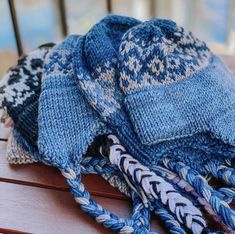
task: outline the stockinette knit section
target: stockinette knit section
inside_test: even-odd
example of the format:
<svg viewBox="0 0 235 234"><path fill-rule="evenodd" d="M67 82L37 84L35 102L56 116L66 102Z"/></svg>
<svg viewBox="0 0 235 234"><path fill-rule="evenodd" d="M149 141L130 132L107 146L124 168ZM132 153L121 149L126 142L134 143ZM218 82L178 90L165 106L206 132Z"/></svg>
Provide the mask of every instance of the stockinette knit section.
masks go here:
<svg viewBox="0 0 235 234"><path fill-rule="evenodd" d="M45 161L58 167L61 169L72 168L75 170L79 167L81 160L84 155L96 136L100 134L104 134L111 131L100 120L100 118L96 112L89 107L83 96L76 86L72 64L72 57L73 55L70 50L74 47L79 37L71 35L67 38L66 43L62 43L55 47L53 51L47 56L44 68L44 77L42 85L42 91L40 97L39 114L38 118L39 130L39 137L38 142L40 153L42 153Z"/></svg>
<svg viewBox="0 0 235 234"><path fill-rule="evenodd" d="M80 38L76 47L73 59L75 66L78 87L90 104L109 125L125 147L132 155L142 163L150 167L157 164L165 156L178 160L196 169L203 174L207 173L205 164L214 159L221 161L234 157L233 135L234 137L233 126L235 119L232 114L232 108L234 101L234 88L233 77L221 60L210 51L204 43L185 30L169 20L162 20L156 19L141 24L128 30L122 38L115 37L115 33L97 24L85 35Z"/></svg>

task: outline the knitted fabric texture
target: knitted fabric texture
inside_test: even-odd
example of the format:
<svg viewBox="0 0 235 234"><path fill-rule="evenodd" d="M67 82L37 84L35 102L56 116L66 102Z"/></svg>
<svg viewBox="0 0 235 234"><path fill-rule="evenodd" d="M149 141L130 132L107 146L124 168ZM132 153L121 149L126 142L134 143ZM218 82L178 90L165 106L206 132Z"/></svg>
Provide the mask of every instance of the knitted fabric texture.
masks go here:
<svg viewBox="0 0 235 234"><path fill-rule="evenodd" d="M27 164L37 162L33 156L28 153L30 152L28 152L22 148L22 146L18 143L14 137L12 132L11 131L9 138L8 138L6 155L7 159L7 161L11 164Z"/></svg>
<svg viewBox="0 0 235 234"><path fill-rule="evenodd" d="M212 159L217 159L222 161L226 158L234 158L234 148L232 145L228 144L225 138L218 139L214 138L206 131L197 133L191 132L186 138L184 134L177 136L172 133L172 139L167 141L162 141L157 144L147 145L141 143L150 139L152 143L156 141L152 137L151 130L156 133L165 124L169 132L183 125L177 124L181 119L170 119L174 122L168 120L161 124L158 119L149 119L152 115L148 112L158 113L162 110L162 118L169 113L174 104L161 108L167 102L175 101L172 95L176 94L176 105L184 105L178 110L188 109L189 113L185 113L185 116L203 115L203 119L208 112L194 113L194 107L196 100L203 102L200 96L196 95L192 96L191 102L187 99L179 104L177 97L181 95L174 91L168 93L168 88L179 85L183 82L189 83L187 87L193 89L193 83L194 78L183 78L174 83L171 78L171 84L165 84L159 85L159 81L156 80L150 87L151 82L156 78L151 76L147 79L144 75L144 69L140 69L141 66L149 69L147 65L154 56L161 56L156 46L161 45L167 41L166 35L170 37L175 30L184 32L184 30L171 21L165 20L153 20L133 27L127 31L122 38L115 36L115 30L105 30L98 24L93 27L87 34L78 39L78 43L75 49L74 59L77 81L79 88L90 104L110 127L131 154L142 163L147 166L159 163L164 156L169 156L186 164L191 166L204 174L208 173L204 165ZM194 39L198 48L201 48L202 52L195 53L195 57L183 55L184 49L181 55L176 47L175 55L172 53L173 58L183 60L182 65L191 71L190 74L197 79L197 74L206 70L207 68L200 69L212 60L208 57L211 55L214 62L222 66L217 69L213 69L217 78L223 73L230 79L231 75L217 57L213 56L204 44L197 39ZM128 71L131 80L136 78L133 76L139 74L143 87L135 80L128 86L128 81L125 81L125 75ZM144 98L138 102L133 102L137 106L132 108L129 99L132 100L134 95ZM151 97L145 102L146 97L145 93L151 89L156 96ZM140 56L140 52L145 50L142 47L146 49L145 54L146 60L137 60ZM154 32L158 38L163 39L162 43L154 42L152 39ZM218 92L213 103L222 101ZM185 52L195 50L191 43L189 47ZM134 58L133 52L136 58L128 64L125 60ZM191 131L191 125L185 125L187 128L183 131ZM223 93L228 92L228 88L222 85ZM166 95L165 98L157 100L160 94ZM149 102L155 103L155 107L148 107ZM189 59L193 60L194 65L188 65ZM192 34L187 34L186 37L193 38ZM141 45L133 46L138 42L142 41ZM162 90L159 93L154 91L158 88ZM156 125L160 124L159 128L155 126L154 121L156 121ZM165 70L167 74L171 72L172 67L169 71ZM175 123L176 127L172 127L172 123ZM214 117L219 116L215 112ZM191 90L186 96L192 93ZM209 90L210 86L205 86ZM179 93L184 91L179 89ZM205 108L205 104L200 108ZM146 138L142 139L146 133ZM130 43L128 40L134 40ZM184 115L182 121L185 121ZM129 50L130 56L127 55ZM217 107L215 105L214 112ZM193 120L191 124L195 124ZM145 41L141 38L144 37ZM195 99L195 103L192 100Z"/></svg>
<svg viewBox="0 0 235 234"><path fill-rule="evenodd" d="M183 56L196 48L183 49L177 48L178 39L171 39L176 45L170 48L170 39L174 30L184 32L179 37L185 34L187 39L188 35L171 21L161 20L154 20L142 24L138 21L128 17L109 16L96 25L84 36L70 36L61 44L57 46L47 55L44 67L44 76L40 98L39 113L39 127L38 148L24 137L24 131L13 128L14 138L26 152L32 155L34 159L57 167L65 177L76 200L85 211L106 227L123 234L132 233L149 234L150 210L157 214L171 233L217 233L209 230L201 212L195 205L199 205L222 226L221 229L230 234L235 228L235 212L229 208L229 204L234 202L234 172L232 159L234 155L234 147L225 142L232 143L232 139L228 139L219 130L221 139L212 138L211 131L215 134L211 126L208 132L184 134L172 133L173 139L163 136L155 129L151 130L150 120L144 118L145 107L143 101L147 97L140 98L140 107L134 100L137 116L132 108L133 95L145 96L145 92L155 93L155 89L166 88L192 78L209 66L212 57L217 60L210 52L205 45L190 35L199 52L194 57ZM122 219L98 204L91 198L81 181L81 173L95 173L102 174L111 184L130 196L133 201L133 212L130 218ZM113 136L110 144L106 155L101 144L101 155L96 155L98 150L89 149L98 135L113 133L117 135L120 140ZM211 175L225 182L229 186L216 190L212 188L197 170L204 174L211 173ZM170 84L155 80L153 73L166 67L170 68L175 77L182 77L177 80L167 75L160 75ZM146 64L153 59L155 53L163 61L163 68L152 68ZM174 58L169 58L171 66L164 60L173 49L172 57L180 58L180 70L174 69ZM155 44L152 39L152 33L156 34L158 39ZM202 120L208 121L207 116L202 115ZM145 69L150 72L150 76L144 74ZM168 130L171 135L171 122ZM139 75L139 84L135 78ZM189 65L190 60L194 65ZM188 103L189 108L193 103ZM159 45L160 49L154 48ZM185 69L184 75L181 71ZM179 128L186 126L182 124Z"/></svg>
<svg viewBox="0 0 235 234"><path fill-rule="evenodd" d="M62 43L55 47L53 51L47 56L44 68L44 77L42 85L42 91L40 97L40 101L38 122L39 126L39 136L38 143L40 151L43 155L44 159L49 163L64 169L73 166L74 171L78 167L81 161L82 157L86 152L89 146L97 135L104 133L108 133L109 131L99 119L99 117L88 105L81 94L76 87L76 86L72 64L72 57L71 48L73 48L79 36L69 36L65 43Z"/></svg>
<svg viewBox="0 0 235 234"><path fill-rule="evenodd" d="M123 38L119 49L120 73L120 86L125 95L125 104L133 125L142 143L150 145L158 142L192 135L196 133L205 132L211 132L212 136L220 139L227 143L235 145L235 111L233 110L235 105L235 81L234 77L219 58L211 53L206 44L181 27L177 26L174 22L167 20L154 20L144 23L125 34Z"/></svg>
<svg viewBox="0 0 235 234"><path fill-rule="evenodd" d="M26 55L23 55L18 61L17 65L9 69L9 70L3 78L0 83L0 108L4 108L4 109L14 122L14 128L21 132L22 136L32 145L36 148L37 137L38 133L37 118L38 102L41 86L42 73L44 61L45 56L48 52L54 45L53 43L49 43L42 46Z"/></svg>
<svg viewBox="0 0 235 234"><path fill-rule="evenodd" d="M40 96L39 119L39 135L38 144L40 152L43 156L43 160L59 168L68 181L71 190L77 202L81 204L82 209L87 212L98 221L102 223L113 230L118 230L123 233L129 233L141 229L146 230L146 225L150 225L148 221L144 222L140 221L141 216L136 216L137 213L141 214L144 219L151 209L145 207L141 202L135 202L139 199L135 193L131 193L133 196L133 215L128 219L121 219L108 210L102 207L89 197L90 195L81 182L82 162L84 156L88 148L97 136L102 134L109 133L110 129L101 121L100 117L91 107L77 87L73 64L73 51L79 39L79 36L69 36L66 41L59 45L47 56L44 68L44 78L42 86L42 92ZM109 28L113 25L118 25L115 29L115 36L120 38L126 30L140 22L136 20L123 17L124 18L107 17L99 23L104 29ZM113 178L108 176L103 167L100 171L103 172L105 178L110 180ZM111 182L114 186L124 184L116 183ZM112 172L116 171L111 166ZM117 24L118 21L122 25Z"/></svg>
<svg viewBox="0 0 235 234"><path fill-rule="evenodd" d="M210 207L210 213L214 212L230 231L235 229L235 212L228 205L234 193L229 188L225 188L222 193L211 188L200 174L201 173L205 175L212 172L212 167L217 168L214 172L215 177L222 178L229 173L229 179L223 179L231 183L233 168L226 168L220 175L219 168L226 167L225 163L234 157L233 135L227 131L220 118L220 110L215 103L221 104L224 100L219 97L220 93L218 88L222 88L221 93L233 101L232 76L220 60L210 52L204 43L195 38L171 21L163 20L153 20L133 27L121 38L113 37L110 31L100 30L98 25L94 26L87 34L79 39L76 49L74 60L78 85L90 104L100 115L118 137L123 145L116 154L120 157L120 162L116 163L131 185L138 191L142 191L155 197L155 203L160 198L155 195L161 192L151 186L156 183L160 185L162 181L166 189L168 186L164 179L156 177L156 172L169 179L165 173L156 169L159 165L164 165L191 186L195 191ZM174 48L173 59L169 59L173 65L169 67L169 73L173 72L175 77L170 77L163 72L160 79L166 78L166 82L160 83L157 76L152 76L145 73L150 73L151 66L146 65L156 56L164 59ZM162 46L161 37L167 48L171 45L166 39L175 31L183 33L178 36L186 35L188 45L182 45L182 49L177 49L178 43L164 53L164 47L156 50L157 46ZM191 113L185 113L186 118L176 119L176 128L172 127L172 123L167 118L174 105L174 93L176 101L175 105L182 105L180 111L187 110ZM195 114L194 109L198 111L205 111L207 102L203 103L200 95L204 93L203 88L208 91L212 90L212 94L208 94L213 100L212 106L208 107L215 119L209 119L205 112ZM161 136L158 131L161 127L155 129L153 115L160 110L164 123L168 128L163 132L167 134L174 130L169 136ZM195 81L199 78L198 82L202 82L204 76L207 83L215 77L215 81L207 85L195 84L196 89L192 93ZM184 88L190 90L181 104L177 103ZM186 81L187 86L168 92L168 88L180 85ZM150 178L150 186L145 190L141 174L148 183L146 176ZM201 233L191 222L189 228L195 233ZM194 118L194 114L200 117L198 121L187 122L190 118ZM178 64L174 65L176 59L181 61L181 69L177 70ZM147 96L147 111L144 101L148 92L154 96ZM140 98L133 101L135 105L131 106L133 96ZM210 168L210 163L213 158L215 163ZM172 39L171 43L176 42L181 39ZM163 63L167 69L167 58ZM165 98L154 98L163 94ZM214 69L210 68L217 65L221 67ZM153 38L154 32L159 40ZM199 131L193 131L195 125ZM127 155L125 151L129 152L133 157ZM195 107L194 101L200 103ZM206 97L205 101L212 101ZM160 124L156 118L156 125ZM145 195L141 198L146 201ZM231 88L227 85L231 82ZM209 128L203 128L204 124ZM172 163L166 163L168 159ZM210 195L206 196L206 190ZM204 230L203 224L200 230ZM195 211L194 215L200 214ZM160 89L159 93L154 91ZM170 103L168 108L166 102ZM179 117L181 115L172 113ZM215 136L221 138L216 140ZM148 106L148 102L153 104ZM184 217L188 216L184 212ZM191 99L189 94L193 95Z"/></svg>

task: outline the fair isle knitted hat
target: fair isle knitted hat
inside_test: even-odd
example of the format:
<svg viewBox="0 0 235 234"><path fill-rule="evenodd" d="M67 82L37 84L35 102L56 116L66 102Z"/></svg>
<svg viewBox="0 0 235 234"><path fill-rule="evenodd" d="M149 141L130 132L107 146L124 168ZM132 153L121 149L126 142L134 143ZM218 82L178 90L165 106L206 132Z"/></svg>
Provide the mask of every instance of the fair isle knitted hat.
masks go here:
<svg viewBox="0 0 235 234"><path fill-rule="evenodd" d="M36 147L36 144L38 132L37 121L35 121L37 118L38 101L40 93L41 85L42 73L44 61L45 56L51 49L54 45L53 43L49 43L40 46L39 48L19 58L17 65L9 69L9 70L0 82L0 108L4 109L8 116L10 116L14 123L14 128L18 130L27 141L35 147Z"/></svg>
<svg viewBox="0 0 235 234"><path fill-rule="evenodd" d="M231 75L221 61L209 51L205 44L186 32L171 21L165 20L153 20L130 28L122 38L115 37L110 33L96 25L84 36L80 38L75 49L74 60L78 87L90 104L104 120L121 141L111 135L109 144L111 149L104 154L101 147L101 154L108 156L111 162L116 165L125 176L129 182L137 191L141 191L142 200L148 200L153 208L156 201L161 201L166 207L173 202L175 206L169 207L171 214L175 215L180 224L184 225L194 233L200 233L205 232L206 224L202 221L200 212L192 208L191 204L178 195L167 182L169 179L176 178L170 181L174 184L182 180L191 187L186 189L181 183L177 185L178 189L184 188L187 193L196 194L197 199L203 199L213 212L221 218L219 222L224 223L230 231L235 229L235 213L227 204L233 202L234 190L228 187L234 186L234 170L231 166L231 161L234 157L234 147L227 142L232 143L232 139L228 139L232 134L225 136L226 128L219 124L220 120L215 120L211 126L208 122L209 129L201 129L201 122L205 123L206 119L203 113L197 114L196 125L201 131L190 131L191 125L184 124L184 116L180 119L169 119L163 124L169 132L180 127L190 127L183 130L181 135L176 134L171 137L153 138L150 132L155 129L154 120L148 125L149 112L159 112L158 107L167 102L174 101L173 93L179 94L175 90L163 99L158 100L163 102L159 104L155 96L149 98L146 103L151 102L156 105L145 113L145 91L156 89L155 78L148 74L148 69L151 69L151 64L147 65L155 55L152 68L156 73L165 64L170 66L166 73L170 76L172 68L182 65L186 75L191 73L187 70L196 68L202 72L207 71L207 65L214 63L221 65L217 72L211 69L203 75L213 79L212 75L227 75L230 81ZM214 190L200 174L205 175L209 174L225 182L229 186L219 190ZM194 42L185 47L183 41L177 44L178 39L172 39L173 47L169 49L167 45L171 43L167 41L174 30L178 32L183 31L186 37ZM175 47L176 53L171 54L181 61L180 63L169 60L173 64L168 64L168 60L164 61L162 66L153 68L158 56L162 59ZM194 100L204 101L200 99L200 93L195 92L194 99L186 98L187 102L181 101L184 109L193 112L191 116L188 112L189 119L194 118L194 103L188 102ZM177 46L182 47L182 52L194 54L194 59L191 65L186 66L192 58L177 52ZM144 101L134 102L136 107L131 108L132 95L142 97ZM223 81L222 92L230 94L231 102L233 95L226 86L227 81ZM161 92L155 95L167 94L166 90L172 85L163 83ZM170 113L166 104L162 109L162 118ZM158 42L152 40L152 31L157 33ZM137 95L133 90L139 90L139 84L144 86ZM222 98L214 96L215 102L221 103ZM163 43L167 43L160 50L154 48ZM215 109L210 109L214 116L218 116ZM172 121L176 121L176 127L172 129ZM179 84L185 80L181 79L174 84ZM182 211L182 216L178 214L178 209ZM141 70L145 66L146 73ZM193 90L193 82L189 87ZM143 58L138 57L144 52ZM198 78L192 72L192 77ZM219 135L221 139L213 138ZM134 79L130 86L127 84ZM208 91L213 87L207 86ZM188 213L189 209L193 213ZM164 193L159 192L163 189ZM203 50L197 53L199 49ZM212 84L216 85L216 81ZM199 87L196 91L200 91ZM173 105L169 104L173 109Z"/></svg>
<svg viewBox="0 0 235 234"><path fill-rule="evenodd" d="M210 51L204 42L201 41L181 27L177 26L174 22L167 20L154 20L146 22L131 30L124 36L119 50L120 70L120 86L125 95L125 105L133 125L142 143L142 144L151 145L163 141L190 136L196 133L206 132L210 132L212 136L220 139L235 146L235 78L221 60Z"/></svg>
<svg viewBox="0 0 235 234"><path fill-rule="evenodd" d="M220 139L213 138L207 131L200 133L200 132L186 136L177 137L167 141L161 141L157 144L147 145L142 143L143 139L141 137L142 132L146 132L151 131L152 127L148 127L144 120L149 118L149 114L144 119L145 114L144 110L134 118L133 114L137 108L128 108L127 100L129 97L123 90L125 86L125 73L128 68L131 71L137 67L142 67L149 63L147 59L142 61L143 65L134 60L131 64L127 63L123 57L123 45L126 45L125 51L130 51L130 59L127 54L126 56L130 61L133 57L131 51L135 49L135 45L131 42L126 44L127 37L141 28L147 27L145 34L142 30L139 36L140 39L136 36L136 41L140 41L142 35L148 35L149 29L149 25L165 25L164 32L167 31L167 27L174 25L177 27L172 21L156 19L131 28L122 38L114 37L111 33L106 31L98 24L93 27L88 33L79 39L74 55L74 60L78 86L83 93L89 103L110 126L130 152L139 160L147 166L153 163L157 164L164 155L170 154L176 159L178 159L203 173L207 173L203 165L211 159L233 158L235 148L231 145L224 142ZM139 51L144 50L140 47L147 43L142 42L137 48L135 52L137 57ZM148 45L148 54L152 54L151 48L155 48L155 43ZM185 103L185 108L191 109L191 103ZM145 108L145 103L140 103L139 108ZM161 104L156 103L155 111ZM145 92L139 92L140 97ZM169 122L169 131L172 128ZM147 82L142 81L143 85ZM154 51L157 57L159 55ZM135 83L132 88L136 87ZM137 70L134 74L138 74ZM141 126L137 126L138 122Z"/></svg>

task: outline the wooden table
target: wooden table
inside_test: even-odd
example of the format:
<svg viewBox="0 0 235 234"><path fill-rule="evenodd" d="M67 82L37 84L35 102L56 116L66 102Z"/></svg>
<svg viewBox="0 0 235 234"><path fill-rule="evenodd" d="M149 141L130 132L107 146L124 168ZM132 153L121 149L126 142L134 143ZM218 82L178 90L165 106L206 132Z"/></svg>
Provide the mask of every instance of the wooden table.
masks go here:
<svg viewBox="0 0 235 234"><path fill-rule="evenodd" d="M74 200L62 175L54 168L39 164L25 165L19 165L11 166L7 163L5 155L6 147L6 141L0 141L0 233L36 233L38 234L57 233L100 234L111 233L101 225L97 223L81 210L79 206ZM130 201L125 197L101 178L95 175L87 175L83 177L84 183L92 195L95 200L119 215L126 217L130 212ZM152 225L152 229L161 233L168 233L162 227L161 223L155 218L153 218ZM229 67L235 72L235 59L229 56L224 57L224 58Z"/></svg>

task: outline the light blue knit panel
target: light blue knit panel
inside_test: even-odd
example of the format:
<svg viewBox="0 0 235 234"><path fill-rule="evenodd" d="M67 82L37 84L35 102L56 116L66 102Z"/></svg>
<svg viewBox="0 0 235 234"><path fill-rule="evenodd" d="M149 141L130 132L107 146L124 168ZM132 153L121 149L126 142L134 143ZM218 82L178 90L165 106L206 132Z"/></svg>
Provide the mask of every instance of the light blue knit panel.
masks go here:
<svg viewBox="0 0 235 234"><path fill-rule="evenodd" d="M93 111L77 88L75 83L75 79L73 71L73 48L79 36L70 36L68 39L54 49L47 59L42 87L42 92L40 97L39 118L39 137L38 144L40 152L44 155L45 160L61 168L66 168L68 165L73 168L79 165L82 157L85 153L88 147L92 142L95 136L99 133L108 131L103 123L99 120L99 116Z"/></svg>

